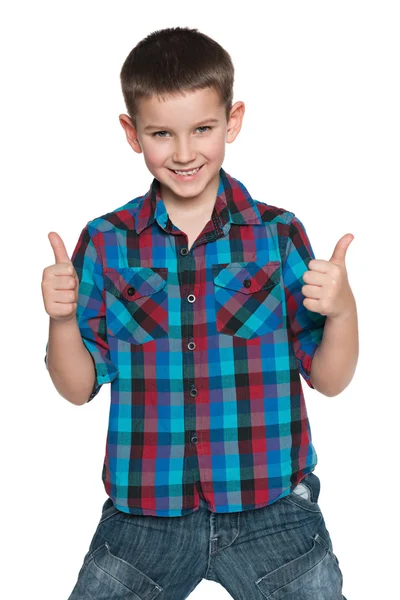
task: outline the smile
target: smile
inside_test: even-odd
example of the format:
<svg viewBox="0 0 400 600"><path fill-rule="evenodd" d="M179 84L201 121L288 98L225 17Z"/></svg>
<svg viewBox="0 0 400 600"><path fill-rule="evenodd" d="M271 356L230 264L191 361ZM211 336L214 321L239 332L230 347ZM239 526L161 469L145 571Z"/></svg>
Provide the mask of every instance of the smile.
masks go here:
<svg viewBox="0 0 400 600"><path fill-rule="evenodd" d="M195 169L190 170L186 171L175 170L169 169L172 174L177 178L178 178L182 180L188 180L190 181L196 178L196 177L201 170L204 165L202 165L202 166Z"/></svg>

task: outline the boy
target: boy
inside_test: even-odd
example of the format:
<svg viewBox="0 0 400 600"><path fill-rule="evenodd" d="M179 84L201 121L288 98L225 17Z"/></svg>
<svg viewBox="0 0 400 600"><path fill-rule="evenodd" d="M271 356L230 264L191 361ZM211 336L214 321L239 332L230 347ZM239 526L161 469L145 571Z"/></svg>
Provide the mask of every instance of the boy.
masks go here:
<svg viewBox="0 0 400 600"><path fill-rule="evenodd" d="M292 212L252 199L244 185L222 169L226 143L233 143L242 126L244 102L232 103L234 69L229 55L218 43L194 29L176 27L151 33L130 52L121 70L122 90L129 115L120 115L120 121L132 150L141 154L154 178L148 193L86 224L70 260L60 236L48 234L57 262L44 270L42 291L50 322L48 369L57 390L77 406L93 399L103 383L111 382L111 401L107 445L102 477L108 498L69 600L124 598L184 600L203 578L219 582L235 599L267 598L341 600L343 578L318 501L320 479L312 472L317 465L299 373L310 387L330 396L338 394L352 379L357 358L356 308L346 275L344 256L351 239L339 241L330 261L316 261L303 224Z"/></svg>

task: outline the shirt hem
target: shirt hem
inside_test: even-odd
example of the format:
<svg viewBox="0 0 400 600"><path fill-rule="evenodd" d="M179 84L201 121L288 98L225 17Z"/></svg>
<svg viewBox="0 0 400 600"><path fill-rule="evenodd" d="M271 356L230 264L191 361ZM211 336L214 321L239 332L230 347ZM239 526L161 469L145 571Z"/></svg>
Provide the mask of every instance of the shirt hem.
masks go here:
<svg viewBox="0 0 400 600"><path fill-rule="evenodd" d="M171 514L172 510L156 510L134 507L129 510L126 510L127 507L122 507L114 502L113 498L111 498L115 507L122 513L143 516L175 517L185 516L200 510L200 504L196 507L180 510L178 509L174 512L177 514ZM268 502L257 504L249 507L236 510L218 510L215 505L210 505L205 498L203 499L210 511L216 514L222 514L226 513L230 514L240 512L244 512L261 508L271 505L290 494L299 483L303 480L306 475L314 470L316 465L312 465L301 470L302 474L301 479L294 483L282 494L273 500Z"/></svg>

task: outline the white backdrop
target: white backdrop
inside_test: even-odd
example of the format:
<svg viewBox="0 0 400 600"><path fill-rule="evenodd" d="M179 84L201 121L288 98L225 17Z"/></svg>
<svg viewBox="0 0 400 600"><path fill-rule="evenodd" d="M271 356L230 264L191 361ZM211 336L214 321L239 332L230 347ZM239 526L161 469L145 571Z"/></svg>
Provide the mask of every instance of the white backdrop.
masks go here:
<svg viewBox="0 0 400 600"><path fill-rule="evenodd" d="M150 31L178 25L194 27L214 38L230 53L235 65L234 101L243 100L246 108L242 130L233 144L226 144L225 171L242 181L255 199L292 211L303 221L317 258L329 260L337 241L347 232L355 235L346 256L349 279L358 305L360 355L355 378L344 392L330 399L311 389L302 380L318 463L315 472L321 480L320 503L344 577L344 595L350 600L394 599L398 573L398 493L397 454L399 399L397 375L399 327L396 290L400 152L399 15L397 2L346 1L224 2L141 2L88 0L57 2L12 2L2 9L0 44L2 57L1 138L2 255L3 259L1 497L3 561L0 593L7 599L65 600L71 592L106 499L101 477L108 420L110 386L105 384L93 403L78 408L61 397L54 388L44 363L49 318L44 308L41 292L42 270L55 261L47 233L54 230L62 236L70 256L83 226L92 219L146 192L152 180L141 154L135 154L128 145L117 115L126 112L119 81L119 71L129 51ZM227 599L231 596L218 584L204 579L191 595L191 600L210 598Z"/></svg>

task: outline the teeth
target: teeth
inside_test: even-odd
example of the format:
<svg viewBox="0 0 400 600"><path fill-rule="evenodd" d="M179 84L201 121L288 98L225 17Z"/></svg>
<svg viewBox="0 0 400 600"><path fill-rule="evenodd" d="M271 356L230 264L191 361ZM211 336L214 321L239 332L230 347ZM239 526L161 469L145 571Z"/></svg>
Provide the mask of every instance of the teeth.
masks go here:
<svg viewBox="0 0 400 600"><path fill-rule="evenodd" d="M178 171L174 170L175 173L179 175L191 175L195 173L200 169L198 168L191 171L185 171L187 172L182 171Z"/></svg>

